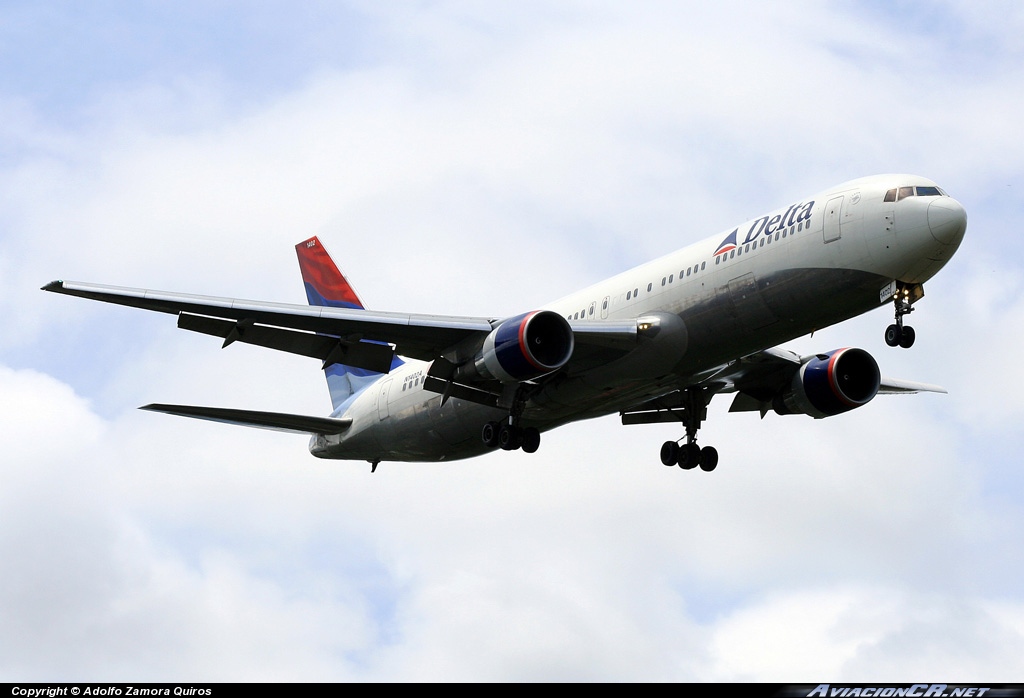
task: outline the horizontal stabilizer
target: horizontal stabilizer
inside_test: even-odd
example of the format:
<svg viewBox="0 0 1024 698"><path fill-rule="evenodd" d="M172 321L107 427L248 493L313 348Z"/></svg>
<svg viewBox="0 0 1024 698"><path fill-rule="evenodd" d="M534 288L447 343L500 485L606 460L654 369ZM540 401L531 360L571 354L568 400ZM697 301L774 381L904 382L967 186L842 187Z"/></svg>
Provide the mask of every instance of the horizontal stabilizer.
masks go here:
<svg viewBox="0 0 1024 698"><path fill-rule="evenodd" d="M280 413L184 405L150 404L139 408L144 410L231 424L281 431L306 434L339 434L349 428L352 422L351 418L329 418Z"/></svg>
<svg viewBox="0 0 1024 698"><path fill-rule="evenodd" d="M379 373L389 373L395 353L390 346L385 344L343 340L333 336L313 334L309 332L272 327L244 321L225 320L182 312L178 318L178 328L224 338L226 346L235 341L319 359L326 365L339 363Z"/></svg>

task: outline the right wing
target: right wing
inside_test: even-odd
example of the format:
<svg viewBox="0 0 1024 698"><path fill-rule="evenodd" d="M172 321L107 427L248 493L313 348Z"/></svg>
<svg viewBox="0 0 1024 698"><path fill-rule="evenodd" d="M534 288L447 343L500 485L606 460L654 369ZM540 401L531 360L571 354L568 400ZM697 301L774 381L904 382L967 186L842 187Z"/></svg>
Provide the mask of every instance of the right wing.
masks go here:
<svg viewBox="0 0 1024 698"><path fill-rule="evenodd" d="M729 412L758 411L763 417L773 409L773 398L790 386L796 374L805 362L821 355L801 356L793 352L778 348L772 348L754 353L691 377L685 387L703 389L707 394L707 401L716 393L736 393ZM623 424L640 424L662 422L678 422L688 405L685 392L681 389L630 407L620 412ZM880 376L877 394L912 394L924 392L947 393L946 388L935 385Z"/></svg>

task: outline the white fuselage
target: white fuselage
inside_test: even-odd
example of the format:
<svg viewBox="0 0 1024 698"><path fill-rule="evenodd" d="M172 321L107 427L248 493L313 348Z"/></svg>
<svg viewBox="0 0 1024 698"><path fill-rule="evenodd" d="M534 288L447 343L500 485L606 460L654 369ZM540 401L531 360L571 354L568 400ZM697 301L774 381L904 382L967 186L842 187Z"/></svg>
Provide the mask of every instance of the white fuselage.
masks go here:
<svg viewBox="0 0 1024 698"><path fill-rule="evenodd" d="M650 315L685 326L672 341L578 373L566 372L527 403L521 421L543 431L568 422L616 412L632 404L680 389L728 362L868 311L891 300L882 290L894 281L920 285L940 270L960 245L965 227L964 209L949 196L930 194L935 182L912 175L882 175L851 181L796 202L578 291L543 307L563 315L574 328L593 321L635 318ZM317 457L377 460L445 460L477 455L487 450L478 437L483 423L502 418L508 412L452 398L442 404L441 396L422 387L430 363L411 360L361 392L338 415L352 418L352 428L340 436L315 436L309 448ZM918 187L931 195L907 195L897 200L901 188Z"/></svg>

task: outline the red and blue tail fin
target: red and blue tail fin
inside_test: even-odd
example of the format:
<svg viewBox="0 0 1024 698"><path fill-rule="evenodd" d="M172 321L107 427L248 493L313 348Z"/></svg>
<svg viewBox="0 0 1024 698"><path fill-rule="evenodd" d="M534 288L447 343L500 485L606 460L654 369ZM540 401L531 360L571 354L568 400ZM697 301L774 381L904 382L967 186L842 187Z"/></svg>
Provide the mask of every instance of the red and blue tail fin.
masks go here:
<svg viewBox="0 0 1024 698"><path fill-rule="evenodd" d="M296 252L309 305L364 310L364 305L349 282L341 272L318 238L315 236L296 245ZM335 412L356 394L378 379L383 374L355 367L334 363L323 368ZM395 355L391 371L405 363Z"/></svg>
<svg viewBox="0 0 1024 698"><path fill-rule="evenodd" d="M340 271L330 255L316 236L296 245L296 250L303 282L309 304L313 306L325 306L358 309L363 309L364 306L352 286Z"/></svg>

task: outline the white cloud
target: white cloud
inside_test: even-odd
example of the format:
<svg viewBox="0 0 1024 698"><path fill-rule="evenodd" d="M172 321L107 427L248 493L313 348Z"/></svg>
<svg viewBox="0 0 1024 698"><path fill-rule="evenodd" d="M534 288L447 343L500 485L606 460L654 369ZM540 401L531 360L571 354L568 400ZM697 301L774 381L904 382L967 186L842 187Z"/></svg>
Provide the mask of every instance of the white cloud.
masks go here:
<svg viewBox="0 0 1024 698"><path fill-rule="evenodd" d="M838 681L900 682L916 676L940 674L944 682L1012 682L1022 668L1020 653L1024 640L1019 620L1020 604L993 609L992 605L956 597L882 588L844 587L826 590L808 589L773 595L732 614L714 627L711 643L713 648L712 669L704 680L737 680L771 682L801 682Z"/></svg>

